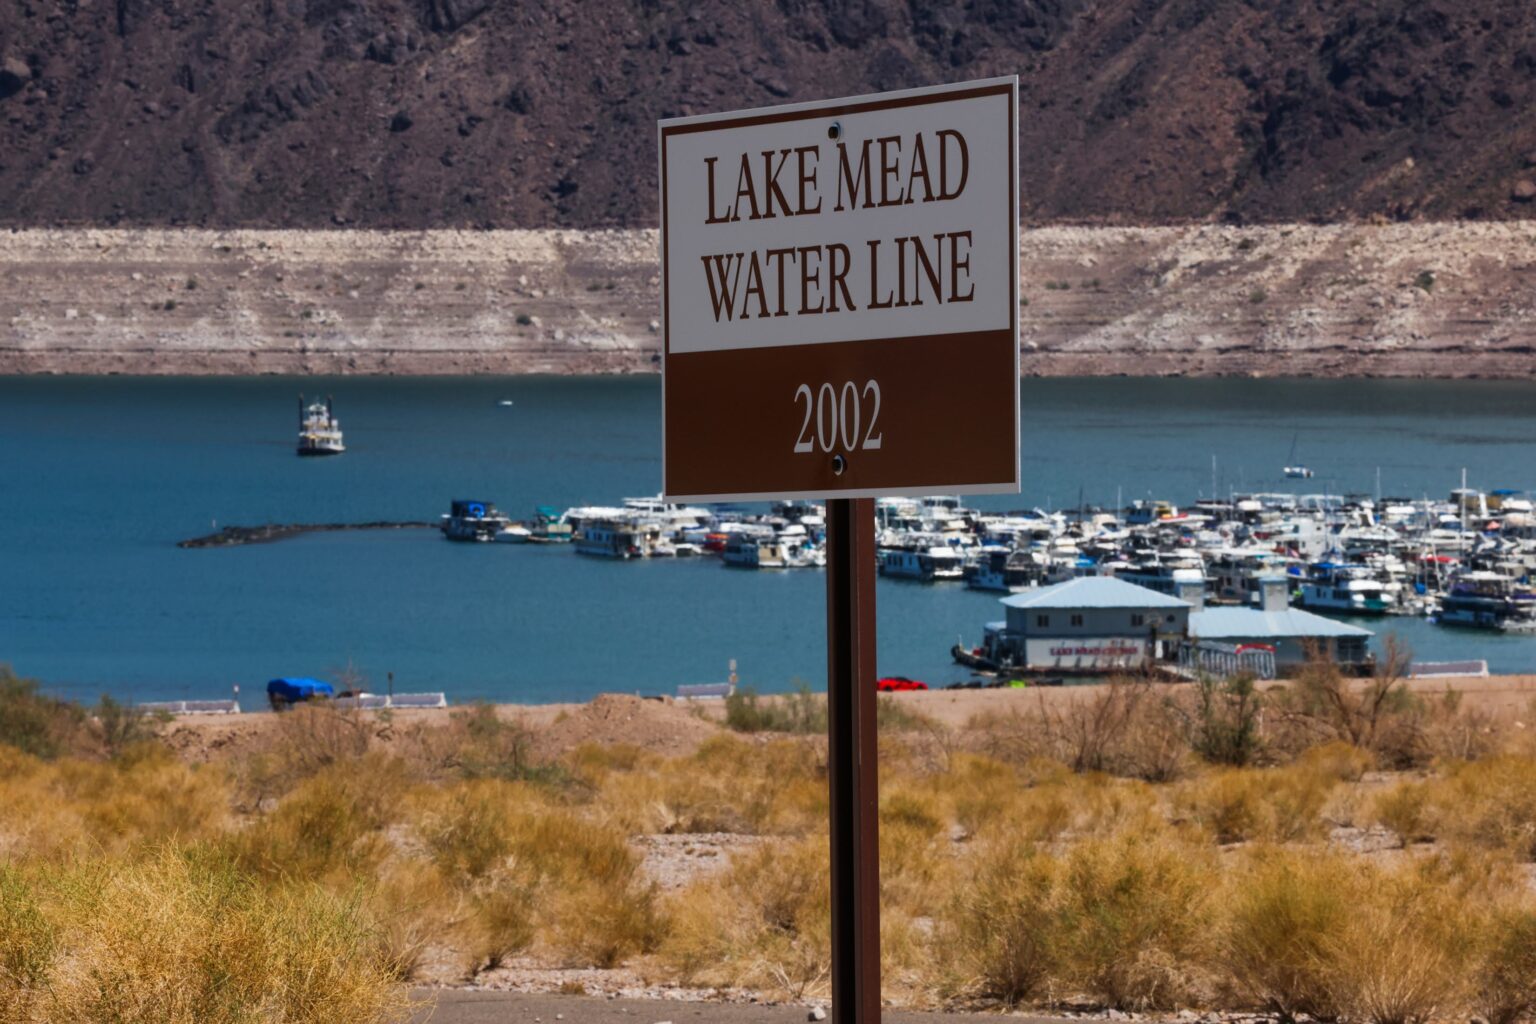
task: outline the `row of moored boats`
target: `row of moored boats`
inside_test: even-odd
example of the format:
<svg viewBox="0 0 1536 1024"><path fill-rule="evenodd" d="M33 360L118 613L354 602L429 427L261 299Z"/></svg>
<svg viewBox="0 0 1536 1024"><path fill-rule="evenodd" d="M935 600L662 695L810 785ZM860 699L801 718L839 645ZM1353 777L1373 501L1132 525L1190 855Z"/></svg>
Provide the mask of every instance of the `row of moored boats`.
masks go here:
<svg viewBox="0 0 1536 1024"><path fill-rule="evenodd" d="M1519 492L1459 488L1443 501L1262 493L1199 501L1188 509L1163 501L1137 501L1120 510L981 512L950 496L877 499L878 571L889 577L930 582L955 581L983 591L1018 592L1087 575L1109 575L1164 593L1218 605L1259 606L1261 578L1284 575L1291 581L1292 604L1317 612L1348 616L1421 615L1444 624L1505 631L1536 631L1536 520L1531 501ZM580 554L618 559L717 555L727 566L763 569L807 568L825 565L825 509L810 502L784 501L760 513L734 506L681 506L656 498L638 498L615 505L540 510L518 523L485 501L454 501L441 526L449 539L511 543L571 543Z"/></svg>

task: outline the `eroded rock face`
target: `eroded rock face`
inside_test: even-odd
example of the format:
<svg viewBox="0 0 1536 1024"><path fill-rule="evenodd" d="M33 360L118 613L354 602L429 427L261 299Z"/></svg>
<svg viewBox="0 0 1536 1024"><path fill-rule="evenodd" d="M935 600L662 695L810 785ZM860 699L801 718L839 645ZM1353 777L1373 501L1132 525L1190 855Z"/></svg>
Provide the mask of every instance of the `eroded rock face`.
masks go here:
<svg viewBox="0 0 1536 1024"><path fill-rule="evenodd" d="M659 362L657 235L653 230L461 232L114 230L0 232L0 373L649 373ZM1030 375L1124 374L1520 377L1536 376L1536 267L1530 227L1522 223L1120 228L1057 227L1026 231L1021 244L1021 366Z"/></svg>
<svg viewBox="0 0 1536 1024"><path fill-rule="evenodd" d="M0 225L325 227L343 210L346 223L376 229L647 226L655 223L655 121L661 117L1008 74L1021 76L1020 206L1028 222L1119 224L1527 217L1533 209L1510 192L1536 136L1536 8L1522 0L1302 0L1289 4L1211 0L789 0L754 4L631 3L624 0L108 0L97 17L59 15L59 0L17 0L1 5ZM406 110L410 130L390 130Z"/></svg>

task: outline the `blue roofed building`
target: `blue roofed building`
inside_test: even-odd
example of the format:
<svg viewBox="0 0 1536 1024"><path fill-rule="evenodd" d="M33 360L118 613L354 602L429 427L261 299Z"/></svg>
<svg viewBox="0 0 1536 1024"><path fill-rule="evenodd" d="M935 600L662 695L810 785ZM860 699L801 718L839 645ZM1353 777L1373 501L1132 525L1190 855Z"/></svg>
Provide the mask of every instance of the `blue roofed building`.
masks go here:
<svg viewBox="0 0 1536 1024"><path fill-rule="evenodd" d="M1085 576L1000 599L1006 610L1005 621L988 624L985 645L992 660L1035 673L1092 674L1138 669L1165 655L1165 642L1182 638L1187 628L1190 603L1113 577Z"/></svg>
<svg viewBox="0 0 1536 1024"><path fill-rule="evenodd" d="M983 646L968 655L956 648L959 661L972 656L1010 670L1030 673L1095 675L1143 668L1155 662L1181 662L1187 671L1258 670L1261 675L1287 674L1304 664L1314 646L1342 665L1362 669L1371 666L1370 630L1289 607L1289 581L1278 575L1261 580L1259 607L1205 607L1199 590L1191 587L1178 598L1111 577L1081 577L1002 598L1007 618L986 624Z"/></svg>
<svg viewBox="0 0 1536 1024"><path fill-rule="evenodd" d="M1370 630L1291 607L1289 603L1289 581L1279 575L1260 579L1260 605L1256 607L1196 607L1189 615L1189 632L1192 642L1225 645L1235 648L1267 647L1273 649L1275 671L1283 676L1306 663L1313 646L1342 666L1361 669L1372 664L1368 643L1374 634Z"/></svg>

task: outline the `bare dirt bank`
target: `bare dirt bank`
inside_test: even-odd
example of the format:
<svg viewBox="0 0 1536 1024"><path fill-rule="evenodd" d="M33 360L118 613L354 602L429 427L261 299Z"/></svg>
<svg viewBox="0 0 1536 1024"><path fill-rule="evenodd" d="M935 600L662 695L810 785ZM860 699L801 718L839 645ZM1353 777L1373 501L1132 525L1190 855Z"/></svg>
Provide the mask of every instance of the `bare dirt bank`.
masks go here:
<svg viewBox="0 0 1536 1024"><path fill-rule="evenodd" d="M114 230L22 230L0 237L0 373L159 374L359 373L364 374L652 373L659 362L657 238L654 230L469 232ZM1025 232L1021 247L1023 372L1030 375L1170 375L1528 377L1535 371L1536 228L1519 222L1434 224L1120 228L1052 227Z"/></svg>

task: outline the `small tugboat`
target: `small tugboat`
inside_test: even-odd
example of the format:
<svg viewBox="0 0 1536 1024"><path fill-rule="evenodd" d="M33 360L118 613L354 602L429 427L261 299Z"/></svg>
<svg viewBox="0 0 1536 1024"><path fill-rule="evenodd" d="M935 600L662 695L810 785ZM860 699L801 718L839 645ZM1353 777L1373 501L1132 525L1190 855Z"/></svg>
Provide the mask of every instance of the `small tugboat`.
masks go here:
<svg viewBox="0 0 1536 1024"><path fill-rule="evenodd" d="M452 501L450 512L441 516L440 528L447 539L457 541L471 541L488 542L512 524L508 517L500 513L491 502L478 500L461 499Z"/></svg>
<svg viewBox="0 0 1536 1024"><path fill-rule="evenodd" d="M298 456L320 456L340 454L345 451L342 432L333 411L332 399L329 395L323 403L317 400L306 407L304 396L299 394L299 417L300 425L297 449Z"/></svg>

